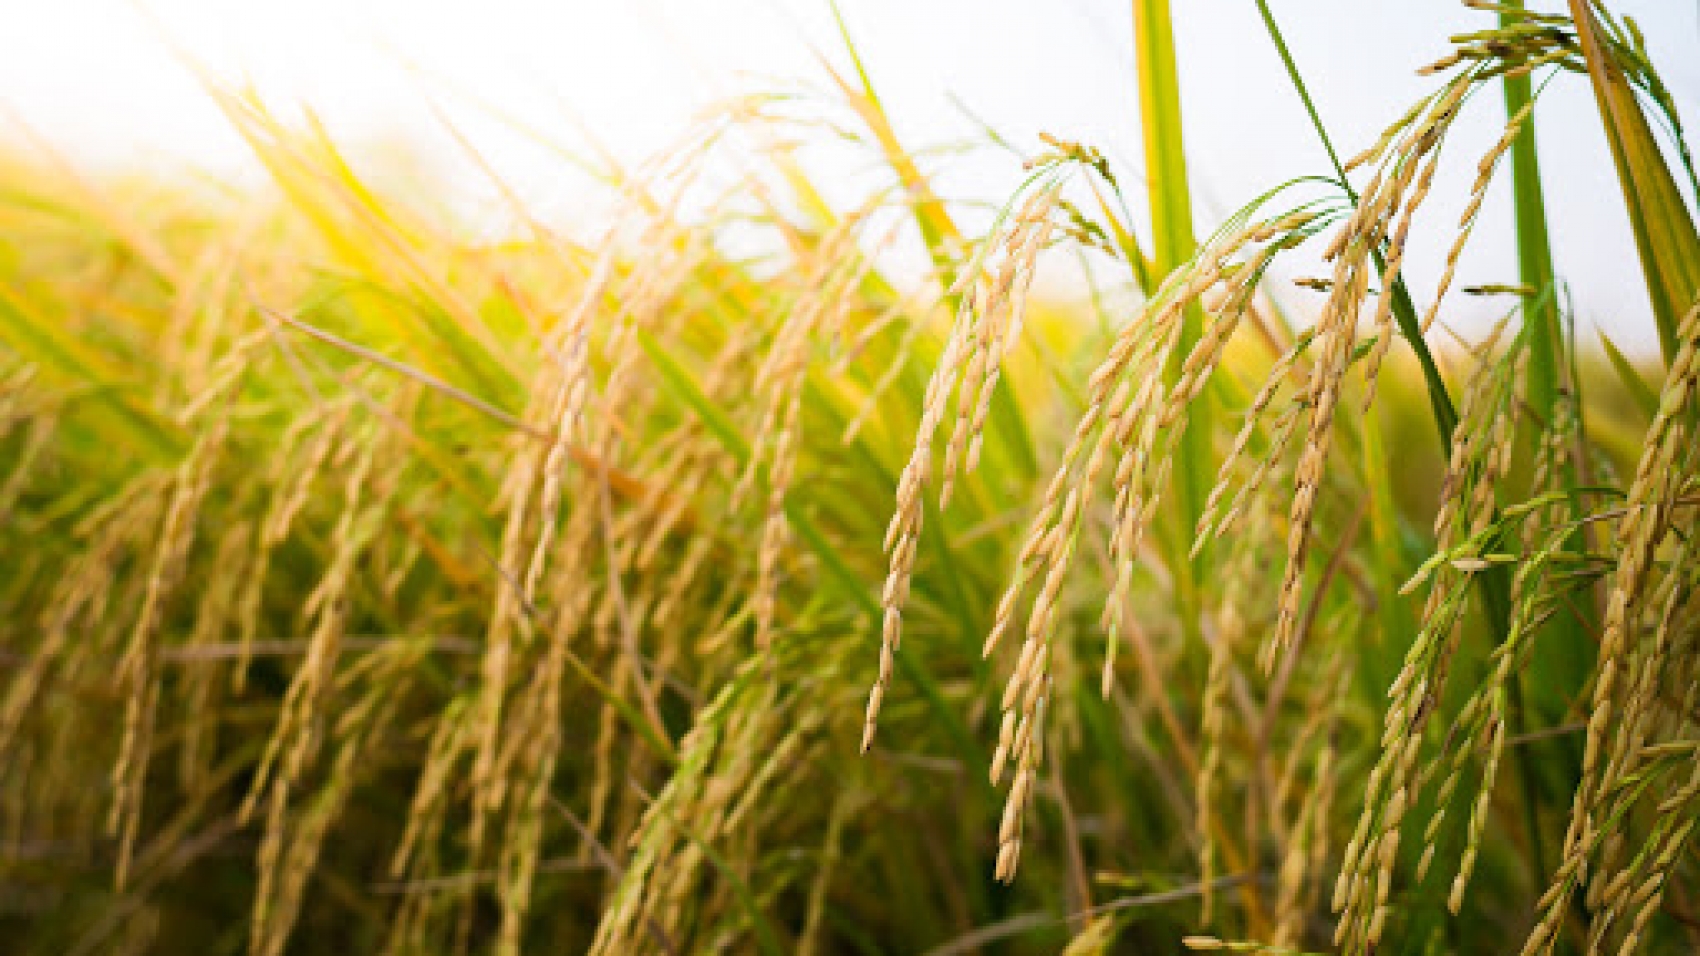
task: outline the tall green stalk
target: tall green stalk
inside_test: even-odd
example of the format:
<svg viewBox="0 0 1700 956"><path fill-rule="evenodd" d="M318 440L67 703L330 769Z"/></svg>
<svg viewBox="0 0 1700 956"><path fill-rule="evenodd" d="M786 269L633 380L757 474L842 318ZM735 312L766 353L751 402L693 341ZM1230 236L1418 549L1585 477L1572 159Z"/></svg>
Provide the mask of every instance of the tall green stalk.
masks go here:
<svg viewBox="0 0 1700 956"><path fill-rule="evenodd" d="M1154 275L1166 276L1193 256L1196 249L1185 154L1172 24L1168 0L1135 0L1133 5L1139 97L1153 234ZM1198 572L1208 556L1186 559L1191 543L1186 540L1196 526L1215 470L1210 442L1212 414L1210 392L1207 388L1190 407L1179 443L1179 462L1174 489L1180 508L1170 525L1167 546L1187 628L1196 628L1199 605L1197 589ZM1182 360L1201 335L1203 312L1193 304L1184 313L1179 345L1164 374L1171 385L1178 379Z"/></svg>
<svg viewBox="0 0 1700 956"><path fill-rule="evenodd" d="M1153 235L1152 279L1157 283L1190 260L1196 252L1183 132L1173 30L1168 0L1134 0L1133 7L1139 97ZM1190 646L1202 643L1200 577L1210 557L1206 548L1191 556L1192 541L1216 467L1212 447L1212 391L1206 386L1190 404L1177 448L1178 460L1172 491L1179 504L1158 527L1158 535L1174 580L1182 630ZM1178 382L1185 357L1200 339L1205 315L1197 303L1185 307L1178 344L1164 372L1167 385ZM1268 924L1256 886L1247 882L1239 889L1252 929L1263 932Z"/></svg>
<svg viewBox="0 0 1700 956"><path fill-rule="evenodd" d="M1538 418L1550 427L1557 427L1558 403L1565 364L1565 334L1559 313L1533 116L1525 120L1510 149L1514 211L1520 279L1524 286L1523 315L1530 357L1526 398ZM1558 654L1535 667L1543 678L1534 682L1535 710L1559 710L1584 670L1580 662L1586 650L1592 608L1584 607L1582 621L1568 615L1555 616L1549 629ZM1539 805L1539 792L1528 748L1519 748L1520 774L1531 844L1531 864L1538 874L1544 873L1544 859L1537 820L1532 817ZM1502 81L1507 115L1514 118L1532 102L1532 81L1528 74L1507 75ZM1523 6L1522 0L1507 0L1499 18L1502 26L1518 22L1514 10ZM1571 487L1578 483L1574 463L1566 461L1562 480ZM1585 553L1584 535L1579 529L1572 537L1571 548ZM1521 680L1513 682L1512 690L1521 694Z"/></svg>
<svg viewBox="0 0 1700 956"><path fill-rule="evenodd" d="M1511 146L1510 153L1519 271L1525 290L1523 309L1530 352L1528 400L1545 420L1550 423L1564 363L1562 350L1563 336L1556 296L1552 294L1555 278L1544 206L1543 189L1536 147L1534 119L1526 120ZM1507 75L1503 81L1507 116L1517 116L1532 100L1532 82L1529 74ZM1500 23L1507 26L1518 22L1514 14L1506 10L1500 14ZM1506 8L1522 8L1523 0L1505 0Z"/></svg>

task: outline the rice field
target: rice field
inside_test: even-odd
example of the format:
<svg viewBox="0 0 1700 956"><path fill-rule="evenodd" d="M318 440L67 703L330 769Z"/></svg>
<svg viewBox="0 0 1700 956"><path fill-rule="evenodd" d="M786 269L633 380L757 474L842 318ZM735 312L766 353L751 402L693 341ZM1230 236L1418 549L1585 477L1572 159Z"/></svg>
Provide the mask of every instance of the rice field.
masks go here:
<svg viewBox="0 0 1700 956"><path fill-rule="evenodd" d="M983 229L932 187L934 157L898 135L852 43L842 52L832 122L880 165L883 185L845 204L777 144L729 188L712 170L735 136L776 143L805 116L756 97L729 106L644 167L605 169L613 215L585 235L536 219L510 190L513 237L479 240L426 191L360 172L322 127L280 119L256 96L208 88L270 175L265 187L88 176L32 156L5 160L0 208L0 948L22 954L1027 953L1690 953L1700 949L1700 484L1700 255L1693 170L1676 109L1634 22L1582 0L1558 14L1470 0L1414 103L1389 103L1379 140L1335 143L1269 6L1257 0L1273 44L1331 165L1252 198L1208 234L1194 223L1168 3L1133 3L1144 176L1061 137L1022 145L1021 182ZM1630 224L1662 350L1642 363L1576 323L1552 263L1534 132L1541 93L1558 84L1591 90ZM1519 274L1498 285L1452 288L1491 185L1514 195ZM1435 285L1407 283L1404 254L1442 168L1474 170ZM1076 256L1116 283L1076 301L1044 296L1035 274ZM1306 314L1276 308L1271 265L1320 255L1326 273L1302 279ZM1493 115L1503 134L1485 153L1442 150L1464 113ZM1447 311L1463 294L1495 303L1502 318L1482 335L1455 335Z"/></svg>

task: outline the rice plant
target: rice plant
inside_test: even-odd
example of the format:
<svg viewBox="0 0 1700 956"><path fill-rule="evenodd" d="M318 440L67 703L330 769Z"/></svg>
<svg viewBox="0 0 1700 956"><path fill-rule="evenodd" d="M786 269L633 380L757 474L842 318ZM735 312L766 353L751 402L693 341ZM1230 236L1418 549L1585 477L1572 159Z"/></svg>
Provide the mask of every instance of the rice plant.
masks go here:
<svg viewBox="0 0 1700 956"><path fill-rule="evenodd" d="M1385 133L1343 161L1268 5L1254 1L1332 167L1257 195L1204 236L1195 231L1167 3L1133 4L1149 222L1131 215L1122 171L1090 145L1048 136L1026 154L1015 189L982 231L932 187L937 158L900 139L853 44L822 100L744 99L641 168L603 170L619 202L603 233L575 238L513 202L514 237L481 243L415 192L360 172L318 124L286 122L253 96L209 88L272 178L267 190L80 178L65 166L10 160L0 227L0 936L19 952L480 953L1690 952L1699 945L1700 699L1700 526L1700 243L1688 205L1697 187L1677 112L1633 21L1581 0L1560 15L1471 0L1417 103L1391 104ZM1656 370L1579 335L1551 259L1533 131L1541 95L1563 83L1594 92L1663 348ZM1460 291L1503 304L1501 321L1468 342L1446 328L1453 281L1496 177L1512 180L1520 275ZM781 141L796 123L826 124L885 171L881 184L835 206ZM1434 288L1407 282L1403 263L1443 163L1476 164ZM1035 275L1075 252L1127 290L1079 304L1044 301ZM1329 274L1304 280L1306 315L1275 309L1271 266L1300 249L1321 252ZM1443 154L1465 110L1501 116L1502 136L1479 156ZM896 248L918 240L927 273L905 277Z"/></svg>

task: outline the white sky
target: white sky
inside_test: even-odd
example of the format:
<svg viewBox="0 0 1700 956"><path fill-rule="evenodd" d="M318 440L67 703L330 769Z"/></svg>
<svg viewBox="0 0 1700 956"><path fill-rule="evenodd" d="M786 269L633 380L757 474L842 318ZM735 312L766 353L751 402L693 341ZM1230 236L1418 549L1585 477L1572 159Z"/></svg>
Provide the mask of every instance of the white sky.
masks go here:
<svg viewBox="0 0 1700 956"><path fill-rule="evenodd" d="M826 0L292 0L0 0L0 108L86 168L179 169L185 162L229 176L253 171L246 149L170 46L174 44L228 81L251 83L273 106L310 105L347 145L406 138L428 157L455 155L432 109L444 110L543 215L565 221L583 215L591 192L584 177L492 120L474 101L492 103L565 144L583 143L586 129L617 155L632 161L671 142L706 103L732 94L824 83L811 49L844 63ZM1099 145L1115 161L1135 199L1140 167L1128 3L1112 0L840 0L871 73L908 146L922 147L960 140L976 131L958 101L1018 146L1030 147L1041 130ZM1250 0L1174 0L1188 146L1202 229L1269 185L1327 168ZM1447 34L1486 26L1488 17L1444 0L1275 0L1272 6L1343 154L1357 152L1427 86L1411 71L1444 51ZM1620 197L1585 83L1563 76L1543 99L1537 118L1558 267L1571 284L1586 336L1596 322L1639 353L1657 349ZM1612 5L1640 20L1659 67L1691 127L1700 122L1700 5L1684 0L1627 0ZM1480 152L1497 137L1504 110L1497 97L1480 97L1452 146L1459 175L1437 183L1431 246L1444 244ZM1485 211L1459 284L1515 280L1508 198L1499 188ZM953 197L994 202L1006 196L1020 172L1007 154L937 156L943 190ZM1431 248L1410 261L1416 290L1431 286L1442 249ZM31 149L19 124L0 116L0 143ZM1460 301L1461 314L1483 307Z"/></svg>

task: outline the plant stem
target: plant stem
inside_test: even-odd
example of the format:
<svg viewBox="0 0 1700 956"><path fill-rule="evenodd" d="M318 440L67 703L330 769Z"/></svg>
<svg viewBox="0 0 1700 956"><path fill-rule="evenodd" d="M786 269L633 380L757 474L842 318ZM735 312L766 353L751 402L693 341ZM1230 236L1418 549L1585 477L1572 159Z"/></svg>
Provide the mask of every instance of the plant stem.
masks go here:
<svg viewBox="0 0 1700 956"><path fill-rule="evenodd" d="M1555 281L1532 116L1526 120L1512 144L1510 154L1520 278L1525 287L1523 314L1530 357L1527 399L1548 428L1555 427L1563 356L1563 336L1554 288ZM1546 870L1539 824L1539 789L1531 752L1521 747L1516 753L1530 848L1530 864L1538 881ZM1528 74L1508 75L1502 80L1508 118L1518 115L1532 101L1532 84ZM1525 732L1527 722L1521 673L1510 680L1508 701L1512 733ZM1554 634L1567 649L1583 639L1578 626L1567 618L1557 621ZM1502 27L1517 22L1511 9L1499 13ZM1522 0L1505 0L1506 8L1522 8ZM1566 480L1575 484L1572 468Z"/></svg>
<svg viewBox="0 0 1700 956"><path fill-rule="evenodd" d="M1300 98L1335 171L1338 181L1355 203L1357 198L1349 182L1343 165L1322 121L1300 73L1268 6L1267 0L1255 0L1269 35Z"/></svg>
<svg viewBox="0 0 1700 956"><path fill-rule="evenodd" d="M1183 132L1172 22L1168 0L1133 0L1138 87L1153 235L1152 279L1156 284L1191 259L1196 252ZM1179 467L1174 478L1174 490L1180 506L1168 524L1169 533L1160 536L1176 586L1181 622L1188 645L1203 644L1201 595L1198 582L1209 560L1208 548L1191 557L1190 538L1198 524L1206 494L1215 473L1212 445L1212 393L1207 386L1191 403L1178 444ZM1179 380L1184 359L1201 337L1205 315L1195 302L1185 308L1178 343L1163 373L1170 386ZM1261 932L1268 924L1256 885L1248 882L1239 889L1252 927ZM1229 843L1223 850L1230 855L1239 854Z"/></svg>
<svg viewBox="0 0 1700 956"><path fill-rule="evenodd" d="M1165 276L1190 259L1196 250L1184 142L1172 24L1168 0L1135 0L1133 7L1140 106L1153 234L1154 276ZM1211 402L1208 388L1192 403L1179 443L1180 466L1175 481L1183 532L1174 538L1174 569L1186 618L1195 625L1199 604L1196 592L1198 569L1205 566L1206 554L1187 561L1187 535L1196 527L1208 485L1215 473L1210 444ZM1164 373L1171 385L1178 379L1183 359L1200 337L1204 313L1195 303L1185 310L1178 344Z"/></svg>
<svg viewBox="0 0 1700 956"><path fill-rule="evenodd" d="M1528 399L1550 424L1559 388L1563 338L1556 296L1549 293L1555 283L1535 136L1533 117L1525 121L1510 150L1515 220L1520 279L1527 288L1523 307L1530 351ZM1503 81L1507 116L1517 115L1533 98L1529 75L1506 76ZM1516 22L1508 12L1499 14L1503 26ZM1522 8L1522 0L1504 0L1507 7Z"/></svg>

